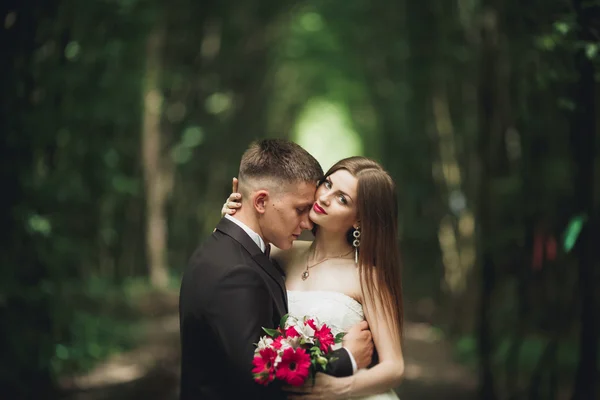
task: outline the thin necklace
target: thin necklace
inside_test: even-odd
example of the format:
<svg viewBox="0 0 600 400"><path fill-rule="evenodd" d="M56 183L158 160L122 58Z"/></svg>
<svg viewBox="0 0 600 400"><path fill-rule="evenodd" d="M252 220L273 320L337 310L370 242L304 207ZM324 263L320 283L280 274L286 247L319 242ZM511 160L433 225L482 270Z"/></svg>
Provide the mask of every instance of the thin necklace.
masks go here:
<svg viewBox="0 0 600 400"><path fill-rule="evenodd" d="M350 251L344 254L334 257L328 257L314 264L309 266L309 262L308 262L310 254L310 250L308 255L307 253L306 267L305 271L302 273L301 277L303 281L309 278L310 274L309 269L314 267L326 261L333 259L339 259L343 258L353 252L352 248Z"/></svg>

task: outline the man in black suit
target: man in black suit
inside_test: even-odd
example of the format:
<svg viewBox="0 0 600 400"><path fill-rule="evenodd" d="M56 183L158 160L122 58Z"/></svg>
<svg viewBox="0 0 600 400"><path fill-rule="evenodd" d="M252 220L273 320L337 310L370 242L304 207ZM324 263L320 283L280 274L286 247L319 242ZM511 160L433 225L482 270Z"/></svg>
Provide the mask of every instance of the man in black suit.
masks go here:
<svg viewBox="0 0 600 400"><path fill-rule="evenodd" d="M262 327L275 328L287 310L287 298L282 271L268 257L270 243L282 249L289 249L304 229L312 229L308 214L313 204L317 181L324 175L319 163L307 152L295 143L282 140L263 140L252 145L242 156L239 174L239 190L242 194L244 207L233 217L225 215L212 234L193 255L183 276L180 294L180 328L182 351L181 388L180 399L285 399L285 393L275 381L266 387L255 383L252 376L252 362L255 346L263 332ZM350 330L344 340L344 347L336 351L337 360L331 363L329 373L335 376L351 376L355 370L369 365L373 347L370 332L364 328L365 323Z"/></svg>

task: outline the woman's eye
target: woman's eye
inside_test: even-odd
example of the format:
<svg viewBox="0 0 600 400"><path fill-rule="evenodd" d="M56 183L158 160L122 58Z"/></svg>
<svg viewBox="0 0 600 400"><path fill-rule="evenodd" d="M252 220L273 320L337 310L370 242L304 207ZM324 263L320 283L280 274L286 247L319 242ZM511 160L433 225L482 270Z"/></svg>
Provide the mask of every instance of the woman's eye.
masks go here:
<svg viewBox="0 0 600 400"><path fill-rule="evenodd" d="M325 186L327 189L331 189L331 182L327 180L325 182Z"/></svg>
<svg viewBox="0 0 600 400"><path fill-rule="evenodd" d="M340 202L345 205L347 204L347 202L346 198L342 195L340 195L339 198Z"/></svg>

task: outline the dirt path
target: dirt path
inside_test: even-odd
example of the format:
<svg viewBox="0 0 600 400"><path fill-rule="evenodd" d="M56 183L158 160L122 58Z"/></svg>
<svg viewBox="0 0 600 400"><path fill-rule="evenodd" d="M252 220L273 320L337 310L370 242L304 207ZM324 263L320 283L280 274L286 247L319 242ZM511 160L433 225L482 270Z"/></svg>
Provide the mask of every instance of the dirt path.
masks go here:
<svg viewBox="0 0 600 400"><path fill-rule="evenodd" d="M406 366L405 379L402 385L396 390L402 400L428 399L461 400L468 400L476 398L475 392L477 383L475 374L467 368L454 361L451 356L452 351L449 343L439 337L429 325L407 322L405 329L405 347L404 351Z"/></svg>
<svg viewBox="0 0 600 400"><path fill-rule="evenodd" d="M86 375L66 379L61 383L68 391L64 400L177 400L177 393L179 360L178 315L168 314L150 320L146 329L147 335L142 341L143 345L132 351L111 358ZM427 399L475 399L474 393L476 382L473 372L451 360L451 350L448 343L435 335L434 330L427 325L408 322L406 326L405 352L406 366L405 381L397 390L402 400Z"/></svg>

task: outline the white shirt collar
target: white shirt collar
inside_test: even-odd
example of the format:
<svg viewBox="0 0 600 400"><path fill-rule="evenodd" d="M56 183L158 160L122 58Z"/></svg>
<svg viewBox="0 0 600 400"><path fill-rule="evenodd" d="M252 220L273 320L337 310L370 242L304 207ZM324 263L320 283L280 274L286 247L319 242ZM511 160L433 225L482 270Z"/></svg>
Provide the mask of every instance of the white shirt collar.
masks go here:
<svg viewBox="0 0 600 400"><path fill-rule="evenodd" d="M230 216L230 215L226 214L225 217L227 219L234 223L244 230L248 235L257 245L261 250L263 252L265 251L266 247L266 245L263 239L254 231L245 224L237 219Z"/></svg>

